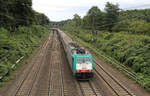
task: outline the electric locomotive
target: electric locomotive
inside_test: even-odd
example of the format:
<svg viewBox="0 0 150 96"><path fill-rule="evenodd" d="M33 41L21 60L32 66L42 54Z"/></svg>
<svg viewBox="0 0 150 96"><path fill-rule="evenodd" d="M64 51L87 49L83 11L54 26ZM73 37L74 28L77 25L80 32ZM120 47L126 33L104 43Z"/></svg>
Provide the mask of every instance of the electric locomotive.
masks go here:
<svg viewBox="0 0 150 96"><path fill-rule="evenodd" d="M58 31L58 33L62 42L63 45L67 56L68 61L74 76L78 78L76 79L87 79L93 77L93 58L91 54L86 50L82 47L81 47L74 41L63 32L61 30L57 29Z"/></svg>
<svg viewBox="0 0 150 96"><path fill-rule="evenodd" d="M91 54L88 53L85 49L80 47L81 46L76 45L76 43L72 43L75 45L73 49L72 50L72 60L73 58L72 62L74 66L74 75L78 78L84 79L88 78L93 77L93 59L91 55Z"/></svg>

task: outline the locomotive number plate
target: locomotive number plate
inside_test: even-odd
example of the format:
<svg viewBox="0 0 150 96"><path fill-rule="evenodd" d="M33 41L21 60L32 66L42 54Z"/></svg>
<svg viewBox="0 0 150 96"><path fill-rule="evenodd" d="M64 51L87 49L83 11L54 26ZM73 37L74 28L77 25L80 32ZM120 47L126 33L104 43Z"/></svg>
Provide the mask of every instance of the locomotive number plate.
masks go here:
<svg viewBox="0 0 150 96"><path fill-rule="evenodd" d="M86 69L86 64L83 64L82 67L82 69Z"/></svg>

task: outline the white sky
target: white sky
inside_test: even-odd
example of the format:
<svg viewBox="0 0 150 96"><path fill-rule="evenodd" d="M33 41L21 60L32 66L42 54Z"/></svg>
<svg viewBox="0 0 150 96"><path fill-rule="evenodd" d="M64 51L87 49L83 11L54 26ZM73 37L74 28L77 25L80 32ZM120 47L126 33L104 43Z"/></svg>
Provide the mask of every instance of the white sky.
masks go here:
<svg viewBox="0 0 150 96"><path fill-rule="evenodd" d="M81 16L83 17L92 6L97 6L102 10L103 10L105 5L108 1L114 4L118 3L120 6L120 8L125 9L143 8L150 8L150 0L33 0L33 9L39 12L43 13L48 16L51 21L59 21L73 18L73 15L76 13Z"/></svg>

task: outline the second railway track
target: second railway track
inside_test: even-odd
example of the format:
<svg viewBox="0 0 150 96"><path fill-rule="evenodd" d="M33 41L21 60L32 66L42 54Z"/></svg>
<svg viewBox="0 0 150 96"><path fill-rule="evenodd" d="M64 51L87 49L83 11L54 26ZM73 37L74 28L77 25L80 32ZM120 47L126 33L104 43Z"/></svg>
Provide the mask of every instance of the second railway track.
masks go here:
<svg viewBox="0 0 150 96"><path fill-rule="evenodd" d="M95 68L95 73L98 77L103 79L105 83L109 86L113 93L111 93L115 96L136 96L122 84L114 77L113 78L113 74L112 76L104 67L103 69L103 65L102 67L100 63L98 63L94 58Z"/></svg>
<svg viewBox="0 0 150 96"><path fill-rule="evenodd" d="M88 81L78 81L79 86L82 94L84 96L103 96L101 94L95 86L93 82L90 80Z"/></svg>
<svg viewBox="0 0 150 96"><path fill-rule="evenodd" d="M63 83L62 73L61 68L61 62L62 62L61 58L61 54L60 49L61 51L60 46L60 42L58 38L58 36L55 32L54 36L55 34L54 38L52 51L53 49L53 51L51 55L52 55L51 62L51 70L50 68L51 72L50 75L50 79L49 83L50 81L49 87L50 85L49 90L49 96L64 96Z"/></svg>

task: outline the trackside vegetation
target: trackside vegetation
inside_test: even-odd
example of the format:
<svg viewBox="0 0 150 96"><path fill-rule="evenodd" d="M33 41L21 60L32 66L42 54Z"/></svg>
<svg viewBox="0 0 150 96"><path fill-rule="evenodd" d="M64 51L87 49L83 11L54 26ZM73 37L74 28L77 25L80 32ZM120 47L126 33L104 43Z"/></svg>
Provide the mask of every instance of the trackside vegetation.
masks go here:
<svg viewBox="0 0 150 96"><path fill-rule="evenodd" d="M99 54L103 53L107 56L111 57L112 58L120 64L126 67L140 79L142 81L137 81L141 86L150 91L150 18L150 9L128 10L124 10L120 9L118 4L114 4L107 2L104 11L101 11L97 6L93 6L87 13L87 15L82 18L79 15L75 14L73 19L65 20L67 21L57 22L53 22L53 26L57 27L58 26L59 27L67 33L73 38L75 38L79 41L85 46L93 46L89 48L98 49Z"/></svg>
<svg viewBox="0 0 150 96"><path fill-rule="evenodd" d="M0 76L2 76L6 74L11 68L13 64L16 64L17 59L18 59L23 56L30 56L30 55L37 46L38 48L38 44L42 41L40 40L48 35L46 34L50 31L47 28L36 25L33 25L29 27L18 27L18 28L14 34L9 34L11 33L7 30L3 28L0 28L0 42L1 40L0 45Z"/></svg>
<svg viewBox="0 0 150 96"><path fill-rule="evenodd" d="M7 0L3 1L1 0L0 3L1 3L0 10L0 77L7 77L3 79L2 78L0 83L1 85L2 81L6 81L8 75L9 76L12 72L12 71L16 69L19 65L19 64L12 69L13 64L16 64L16 61L22 57L25 57L22 59L24 59L30 56L36 48L38 48L39 44L47 37L50 31L49 30L49 24L50 22L48 18L44 14L40 13L37 12L32 9L32 0Z"/></svg>

